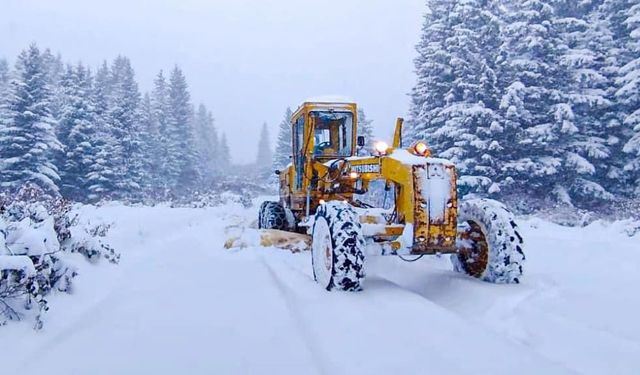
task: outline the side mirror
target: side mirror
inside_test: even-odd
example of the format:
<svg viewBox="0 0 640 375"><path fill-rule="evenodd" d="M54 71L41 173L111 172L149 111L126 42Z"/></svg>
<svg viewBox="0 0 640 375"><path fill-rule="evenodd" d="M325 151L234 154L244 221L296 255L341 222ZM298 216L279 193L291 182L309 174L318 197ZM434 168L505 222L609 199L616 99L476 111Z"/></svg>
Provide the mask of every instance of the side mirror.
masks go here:
<svg viewBox="0 0 640 375"><path fill-rule="evenodd" d="M357 146L360 147L364 147L365 145L365 137L363 136L358 136L357 139Z"/></svg>
<svg viewBox="0 0 640 375"><path fill-rule="evenodd" d="M281 173L281 171L280 170L276 170L273 172L277 175L280 175Z"/></svg>

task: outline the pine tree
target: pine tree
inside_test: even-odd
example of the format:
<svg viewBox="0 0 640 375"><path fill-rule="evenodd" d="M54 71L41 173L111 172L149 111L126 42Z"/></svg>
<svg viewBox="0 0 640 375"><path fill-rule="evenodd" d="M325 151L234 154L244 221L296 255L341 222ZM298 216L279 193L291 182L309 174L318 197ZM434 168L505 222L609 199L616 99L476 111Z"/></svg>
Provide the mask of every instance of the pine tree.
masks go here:
<svg viewBox="0 0 640 375"><path fill-rule="evenodd" d="M270 136L267 123L263 123L260 134L257 151L256 164L260 167L270 166L273 157L273 153L271 149L270 142L269 138Z"/></svg>
<svg viewBox="0 0 640 375"><path fill-rule="evenodd" d="M496 161L490 150L497 151L501 146L491 139L490 134L498 120L497 112L499 95L495 70L495 55L498 45L497 35L499 26L491 1L475 0L460 2L430 0L425 18L422 37L417 47L418 57L415 61L418 81L412 92L411 119L413 137L426 139L436 153L455 162L463 176L460 181L461 186L494 191L498 190L497 185L492 183L496 176Z"/></svg>
<svg viewBox="0 0 640 375"><path fill-rule="evenodd" d="M515 194L527 190L534 196L541 198L549 195L550 185L556 199L569 202L568 188L574 180L568 176L584 159L567 150L566 144L579 130L575 124L575 115L567 97L559 89L567 85L567 72L558 62L564 51L554 23L554 8L545 0L528 0L522 2L506 3L505 25L502 29L499 62L499 85L505 89L501 105L503 117L510 119L504 124L514 128L504 130L510 135L510 146L500 151L501 159L497 164L501 165L500 172L501 189L508 186L509 192ZM514 106L507 104L514 99L523 106Z"/></svg>
<svg viewBox="0 0 640 375"><path fill-rule="evenodd" d="M58 164L60 171L61 181L60 185L63 196L76 201L85 201L90 187L89 177L96 157L97 151L93 145L95 126L95 116L92 92L92 79L90 71L80 63L74 68L69 66L61 79L60 85L61 103L58 131L58 137L64 147L64 151Z"/></svg>
<svg viewBox="0 0 640 375"><path fill-rule="evenodd" d="M291 109L287 107L283 118L279 125L277 139L275 149L273 156L272 169L277 170L282 170L291 162L292 148L292 128L291 119L292 113Z"/></svg>
<svg viewBox="0 0 640 375"><path fill-rule="evenodd" d="M21 52L16 62L15 71L15 77L10 84L10 96L7 102L7 112L0 125L0 187L12 189L17 189L27 183L33 183L52 194L58 194L59 190L57 183L59 179L57 168L52 161L53 153L60 150L61 146L55 135L54 129L56 125L50 111L51 95L47 81L47 71L41 53L36 45L32 44L29 48Z"/></svg>
<svg viewBox="0 0 640 375"><path fill-rule="evenodd" d="M623 121L625 128L629 129L629 133L633 134L624 146L623 151L630 155L629 160L624 168L629 174L630 179L634 182L635 188L633 192L636 196L640 196L640 0L630 0L628 8L625 13L626 18L623 23L627 28L628 32L628 37L624 39L627 55L626 63L620 68L617 82L620 88L617 90L616 95L621 105L624 115Z"/></svg>
<svg viewBox="0 0 640 375"><path fill-rule="evenodd" d="M92 91L90 95L94 106L94 126L95 130L91 138L91 142L95 149L95 157L88 175L88 201L97 202L104 199L117 198L116 189L116 185L118 173L118 160L113 156L118 155L119 145L115 135L109 115L110 106L109 101L112 90L112 83L109 68L106 62L103 62L96 72Z"/></svg>
<svg viewBox="0 0 640 375"><path fill-rule="evenodd" d="M207 185L211 184L216 176L217 164L217 152L219 141L212 114L203 104L200 104L195 117L195 127L197 135L199 153L200 159L199 164L201 167L203 179Z"/></svg>
<svg viewBox="0 0 640 375"><path fill-rule="evenodd" d="M4 96L5 90L8 88L10 80L10 74L9 65L6 59L0 59L0 97Z"/></svg>
<svg viewBox="0 0 640 375"><path fill-rule="evenodd" d="M96 114L101 118L106 121L109 107L109 99L112 89L112 81L111 81L109 68L106 61L103 62L96 72L94 83L94 100L96 108Z"/></svg>
<svg viewBox="0 0 640 375"><path fill-rule="evenodd" d="M155 164L158 166L158 174L156 177L157 181L155 184L158 190L162 192L162 196L167 199L166 194L171 183L167 177L169 174L170 137L168 122L169 122L169 95L168 86L162 70L156 76L153 89L151 95L151 102L153 113L153 119L158 137L156 141L157 146L154 151Z"/></svg>
<svg viewBox="0 0 640 375"><path fill-rule="evenodd" d="M0 124L4 122L6 117L8 117L8 112L7 103L9 96L10 71L8 62L4 59L0 59Z"/></svg>
<svg viewBox="0 0 640 375"><path fill-rule="evenodd" d="M148 197L157 198L160 192L155 189L160 186L159 182L160 176L157 153L161 146L159 142L159 133L154 120L152 101L149 94L145 93L140 103L138 119L141 131L139 139L140 145L140 150L143 156L142 159L142 177L141 185L143 196Z"/></svg>
<svg viewBox="0 0 640 375"><path fill-rule="evenodd" d="M115 183L118 193L122 198L131 199L139 199L141 186L144 179L143 172L143 157L140 140L143 136L138 117L139 113L138 109L140 101L140 95L131 64L128 58L120 56L114 60L110 70L111 90L109 97L109 104L108 117L114 137L118 142L113 157L116 161L117 175Z"/></svg>
<svg viewBox="0 0 640 375"><path fill-rule="evenodd" d="M65 68L60 54L54 55L47 47L42 54L43 63L46 71L47 81L51 95L51 103L50 107L52 116L55 118L59 118L61 108L63 104L61 99L62 97L60 84L62 77L65 72Z"/></svg>
<svg viewBox="0 0 640 375"><path fill-rule="evenodd" d="M197 149L195 143L192 117L193 113L186 79L180 69L176 66L172 71L169 83L169 113L167 126L168 130L167 149L168 153L167 176L172 183L172 187L176 193L181 194L185 193L197 186L201 182L197 163L198 159Z"/></svg>
<svg viewBox="0 0 640 375"><path fill-rule="evenodd" d="M220 168L223 171L228 170L231 165L230 151L225 133L223 133L220 142L219 158Z"/></svg>
<svg viewBox="0 0 640 375"><path fill-rule="evenodd" d="M447 16L452 9L452 2L448 0L428 0L420 40L416 48L418 55L414 61L417 81L411 92L411 102L409 118L410 130L406 133L411 134L411 141L422 137L429 139L431 145L437 152L443 150L432 136L433 132L444 125L440 113L445 104L444 98L449 89L449 84L453 79L450 62L451 58L445 46L446 41L451 35L451 31L447 22Z"/></svg>
<svg viewBox="0 0 640 375"><path fill-rule="evenodd" d="M563 177L564 181L569 182L565 186L572 200L582 206L614 198L605 186L609 185L607 178L615 167L610 159L612 152L609 142L612 125L617 124L613 111L612 103L609 97L608 88L612 85L611 76L606 69L607 54L613 47L613 39L611 33L604 23L599 20L593 3L581 3L566 0L555 3L556 29L564 45L563 52L559 59L560 68L566 72L564 83L561 88L562 94L572 111L577 131L562 141L561 147L566 150Z"/></svg>
<svg viewBox="0 0 640 375"><path fill-rule="evenodd" d="M368 119L363 109L359 108L358 111L358 123L357 136L362 136L365 140L365 146L358 150L358 154L362 156L370 154L372 145L374 140L372 120Z"/></svg>
<svg viewBox="0 0 640 375"><path fill-rule="evenodd" d="M215 126L215 121L211 112L209 110L208 115L208 119L207 123L210 130L210 137L207 139L210 139L210 148L208 153L211 166L211 170L214 176L218 176L219 174L217 163L217 159L219 154L220 141L217 129Z"/></svg>
<svg viewBox="0 0 640 375"><path fill-rule="evenodd" d="M257 173L260 178L264 181L266 181L273 175L273 171L271 170L273 158L273 152L271 149L269 137L270 137L267 124L263 123L260 134L257 150L256 163Z"/></svg>

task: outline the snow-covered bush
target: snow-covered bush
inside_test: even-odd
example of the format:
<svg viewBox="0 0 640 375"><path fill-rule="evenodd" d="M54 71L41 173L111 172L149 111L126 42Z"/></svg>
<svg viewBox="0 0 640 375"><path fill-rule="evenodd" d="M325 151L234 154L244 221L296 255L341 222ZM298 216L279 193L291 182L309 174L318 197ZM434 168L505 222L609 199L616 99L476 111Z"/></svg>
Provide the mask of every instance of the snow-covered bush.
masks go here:
<svg viewBox="0 0 640 375"><path fill-rule="evenodd" d="M120 255L102 240L109 228L103 225L93 227L81 225L69 202L61 199L49 196L35 186L22 187L16 194L0 193L0 323L4 320L18 320L30 315L35 319L35 329L42 328L42 313L48 310L46 297L54 291L71 293L72 289L72 280L78 274L70 259L72 253L78 253L91 262L96 262L102 257L113 263L117 263ZM35 312L30 312L35 305Z"/></svg>
<svg viewBox="0 0 640 375"><path fill-rule="evenodd" d="M277 192L275 187L270 185L254 181L250 181L244 178L230 176L219 180L212 184L209 190L205 192L194 192L193 194L179 198L172 199L171 206L176 207L190 207L197 208L218 206L223 204L236 203L242 204L246 208L251 207L255 198L262 195L271 195Z"/></svg>

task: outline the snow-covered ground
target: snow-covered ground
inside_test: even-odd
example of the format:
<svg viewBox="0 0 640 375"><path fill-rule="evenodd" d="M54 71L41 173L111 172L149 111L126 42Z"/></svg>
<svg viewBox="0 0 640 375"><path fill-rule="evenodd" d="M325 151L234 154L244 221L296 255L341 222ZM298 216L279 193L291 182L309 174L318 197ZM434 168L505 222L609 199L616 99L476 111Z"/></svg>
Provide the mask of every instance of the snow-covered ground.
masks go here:
<svg viewBox="0 0 640 375"><path fill-rule="evenodd" d="M32 331L30 323L12 323L0 328L0 366L6 374L219 374L223 373L334 374L636 374L640 373L640 244L640 235L631 238L622 232L622 224L595 223L585 228L565 228L535 218L522 222L528 260L525 277L521 285L490 285L453 272L446 257L407 263L393 257L367 259L368 278L363 293L328 293L313 282L309 253L293 253L271 248L223 249L225 227L255 218L256 210L230 205L211 209L134 208L111 206L84 209L89 218L117 222L110 234L111 242L123 255L119 266L82 264L73 295L53 296L43 331Z"/></svg>

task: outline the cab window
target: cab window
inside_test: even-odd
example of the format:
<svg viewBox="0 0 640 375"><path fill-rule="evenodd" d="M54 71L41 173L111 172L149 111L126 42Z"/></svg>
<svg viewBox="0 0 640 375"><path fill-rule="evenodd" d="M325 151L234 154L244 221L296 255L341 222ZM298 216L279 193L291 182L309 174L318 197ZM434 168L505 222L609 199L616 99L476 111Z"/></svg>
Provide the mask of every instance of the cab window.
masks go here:
<svg viewBox="0 0 640 375"><path fill-rule="evenodd" d="M294 142L294 149L298 155L299 154L300 154L303 146L304 134L304 116L300 116L296 122L294 131L295 129L294 135L295 133Z"/></svg>
<svg viewBox="0 0 640 375"><path fill-rule="evenodd" d="M302 151L304 140L304 116L300 116L294 124L294 143L293 148L294 152L295 178L295 189L298 190L302 189L303 168L304 164L304 156L302 155L303 149Z"/></svg>
<svg viewBox="0 0 640 375"><path fill-rule="evenodd" d="M352 156L353 122L353 115L349 112L314 111L310 114L315 118L314 147L313 154L316 156L328 156L332 157L339 156Z"/></svg>

